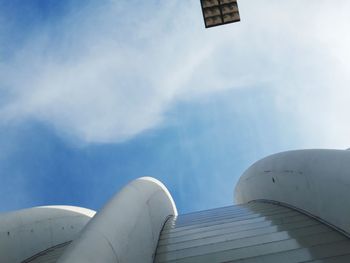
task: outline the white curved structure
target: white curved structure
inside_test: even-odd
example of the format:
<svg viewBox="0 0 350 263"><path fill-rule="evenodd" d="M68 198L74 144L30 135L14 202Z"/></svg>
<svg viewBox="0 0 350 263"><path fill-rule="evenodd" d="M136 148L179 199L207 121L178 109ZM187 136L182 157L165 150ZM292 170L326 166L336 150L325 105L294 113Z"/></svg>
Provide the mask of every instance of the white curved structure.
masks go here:
<svg viewBox="0 0 350 263"><path fill-rule="evenodd" d="M48 206L44 207L36 207L3 214L0 214L0 262L17 263L21 262L36 254L54 246L74 240L82 229L90 219L94 216L95 212L91 210L72 206Z"/></svg>
<svg viewBox="0 0 350 263"><path fill-rule="evenodd" d="M236 187L235 198L240 204L182 215L178 215L173 199L163 184L150 177L140 178L131 182L117 194L95 215L93 211L74 207L39 207L0 215L0 262L13 263L138 263L175 263L210 263L235 262L239 263L276 262L290 262L345 263L350 262L350 207L347 202L350 198L350 151L326 150L302 150L280 153L267 157L253 164L241 177Z"/></svg>
<svg viewBox="0 0 350 263"><path fill-rule="evenodd" d="M63 256L58 262L71 263L120 263L124 262L143 263L152 263L157 245L160 232L164 224L169 216L177 215L177 211L173 199L163 184L153 178L145 177L133 181L107 203L105 207L93 218L82 232L79 238L73 242Z"/></svg>
<svg viewBox="0 0 350 263"><path fill-rule="evenodd" d="M350 231L350 151L346 150L298 150L275 154L267 157L253 164L241 177L236 187L235 196L237 203L246 203L255 200L265 200L279 202L296 208L304 211L316 217L321 219L349 235Z"/></svg>

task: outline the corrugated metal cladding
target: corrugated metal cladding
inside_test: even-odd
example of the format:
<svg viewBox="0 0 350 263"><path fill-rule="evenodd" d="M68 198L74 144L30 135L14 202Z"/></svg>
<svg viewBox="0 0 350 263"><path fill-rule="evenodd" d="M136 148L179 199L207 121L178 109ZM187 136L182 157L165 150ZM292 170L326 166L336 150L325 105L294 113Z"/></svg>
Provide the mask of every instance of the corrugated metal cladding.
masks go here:
<svg viewBox="0 0 350 263"><path fill-rule="evenodd" d="M24 261L21 263L55 263L63 253L67 247L70 243L71 242L67 242L67 243L62 244L49 249L36 255L36 256L31 257L31 258Z"/></svg>
<svg viewBox="0 0 350 263"><path fill-rule="evenodd" d="M155 263L164 262L182 262L201 263L210 262L275 263L309 262L315 263L328 262L326 263L350 262L350 239L327 226L297 211L274 204L257 202L244 205L227 207L193 213L179 216L175 218L170 218L165 225L160 237L155 259Z"/></svg>

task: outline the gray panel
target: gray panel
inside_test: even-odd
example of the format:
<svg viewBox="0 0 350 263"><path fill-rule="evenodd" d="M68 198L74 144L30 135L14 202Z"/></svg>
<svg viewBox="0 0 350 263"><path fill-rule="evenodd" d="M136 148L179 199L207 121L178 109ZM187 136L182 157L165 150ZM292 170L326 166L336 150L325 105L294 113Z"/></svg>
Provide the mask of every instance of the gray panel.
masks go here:
<svg viewBox="0 0 350 263"><path fill-rule="evenodd" d="M164 242L170 243L182 241L195 238L196 236L201 237L209 236L213 235L213 232L219 234L233 232L238 233L242 231L250 230L260 228L265 228L271 226L282 226L285 224L290 224L302 221L306 223L310 220L314 222L314 220L310 219L303 215L294 214L293 216L287 217L281 217L280 215L271 217L274 218L274 221L270 221L269 219L263 217L236 222L231 222L223 224L220 224L192 229L174 234L175 233L163 233L160 237L160 241L161 245Z"/></svg>
<svg viewBox="0 0 350 263"><path fill-rule="evenodd" d="M277 208L267 209L253 211L255 210L248 210L243 212L237 213L225 213L212 216L197 218L193 218L185 220L182 219L182 216L175 218L167 223L164 227L164 231L179 231L179 230L191 228L191 226L195 226L199 224L211 223L216 222L224 221L228 219L233 219L236 221L244 219L248 217L255 217L264 216L282 213L290 213L291 211L282 207Z"/></svg>
<svg viewBox="0 0 350 263"><path fill-rule="evenodd" d="M200 222L196 224L184 225L178 226L174 226L174 228L169 229L169 227L164 227L163 231L164 235L166 233L170 233L174 234L178 232L185 231L187 232L189 229L193 229L201 227L209 227L215 225L221 225L225 223L235 222L239 222L236 224L243 224L246 222L241 222L249 219L260 218L265 221L267 216L268 217L276 215L277 217L292 216L297 214L297 212L293 211L286 211L280 212L276 211L274 212L266 213L262 215L263 214L254 214L242 215L235 217L234 216L225 218L223 220L222 218L215 220L204 222Z"/></svg>
<svg viewBox="0 0 350 263"><path fill-rule="evenodd" d="M263 205L265 206L258 206L254 204L248 204L243 207L242 205L234 207L232 206L227 207L214 209L210 210L195 212L184 214L177 218L176 223L181 222L181 220L192 219L197 220L201 218L208 218L212 216L222 216L226 214L239 214L253 212L258 213L259 211L278 210L285 210L286 208L279 206L272 206L274 207Z"/></svg>
<svg viewBox="0 0 350 263"><path fill-rule="evenodd" d="M286 263L291 262L327 262L332 263L349 262L350 246L350 240L346 237L318 221L294 210L274 204L254 202L246 205L233 206L188 214L169 219L161 234L154 262L189 262L194 263L199 262L204 263L227 262L258 263L267 262L271 263L278 262Z"/></svg>
<svg viewBox="0 0 350 263"><path fill-rule="evenodd" d="M337 233L329 231L309 236L300 235L297 243L295 238L290 238L287 233L281 232L270 235L247 238L240 240L225 242L185 249L175 251L162 254L158 254L160 259L173 260L194 257L212 257L217 258L221 257L221 261L216 261L219 262L223 261L225 262L233 258L239 259L242 255L249 256L273 253L285 250L296 249L302 248L304 245L311 246L336 241L344 240L345 238Z"/></svg>
<svg viewBox="0 0 350 263"><path fill-rule="evenodd" d="M348 240L344 241L318 245L308 248L304 248L281 252L267 255L263 256L253 257L247 258L243 260L239 260L229 261L230 262L258 263L265 262L281 262L285 263L304 262L315 262L319 263L324 262L335 262L348 263L350 250L350 245ZM348 255L343 256L347 253Z"/></svg>
<svg viewBox="0 0 350 263"><path fill-rule="evenodd" d="M183 242L167 243L159 244L157 252L159 253L193 247L206 245L214 243L225 242L236 240L238 240L238 242L242 242L245 238L252 238L257 241L260 237L266 238L270 235L274 234L287 233L290 231L294 230L294 233L298 233L298 230L304 233L317 233L322 231L326 231L329 229L327 227L320 225L311 220L302 221L294 224L289 225L284 229L287 230L282 232L278 230L278 226L273 226L254 229L245 231L229 233L225 233L219 234L215 233L208 237L191 239Z"/></svg>
<svg viewBox="0 0 350 263"><path fill-rule="evenodd" d="M350 262L350 247L347 247L348 254L330 257L325 258L317 260L308 261L308 263L346 263Z"/></svg>

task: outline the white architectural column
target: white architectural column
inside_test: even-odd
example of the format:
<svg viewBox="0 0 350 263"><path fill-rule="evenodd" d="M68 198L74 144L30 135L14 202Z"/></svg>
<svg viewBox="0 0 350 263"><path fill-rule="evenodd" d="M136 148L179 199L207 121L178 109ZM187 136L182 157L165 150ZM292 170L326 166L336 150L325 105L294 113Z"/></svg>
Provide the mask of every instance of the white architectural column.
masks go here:
<svg viewBox="0 0 350 263"><path fill-rule="evenodd" d="M93 218L81 233L80 237L72 243L58 262L63 263L138 263L152 263L162 227L169 216L177 215L177 211L173 199L163 184L153 178L147 177L143 177L131 182L106 204L104 208Z"/></svg>

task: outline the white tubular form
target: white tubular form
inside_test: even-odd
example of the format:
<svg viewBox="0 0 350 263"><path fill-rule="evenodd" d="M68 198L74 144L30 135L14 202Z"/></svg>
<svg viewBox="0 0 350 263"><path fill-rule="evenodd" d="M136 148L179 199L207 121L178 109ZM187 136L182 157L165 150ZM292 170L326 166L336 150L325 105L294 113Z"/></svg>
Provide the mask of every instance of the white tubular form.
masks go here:
<svg viewBox="0 0 350 263"><path fill-rule="evenodd" d="M15 263L20 262L36 254L54 246L73 240L95 213L94 211L82 208L69 206L48 206L44 207L38 207L0 214L0 262L7 262Z"/></svg>
<svg viewBox="0 0 350 263"><path fill-rule="evenodd" d="M265 158L255 163L243 174L238 183L235 190L235 198L238 203L245 203L254 200L265 200L279 202L296 208L304 211L322 220L338 229L349 236L350 232L350 151L342 150L299 150L276 154Z"/></svg>
<svg viewBox="0 0 350 263"><path fill-rule="evenodd" d="M125 187L105 205L105 206L89 223L81 233L80 237L71 244L58 262L63 263L131 263L152 263L157 245L160 232L167 218L172 215L177 215L177 211L173 199L163 184L153 178L145 177L133 181Z"/></svg>

